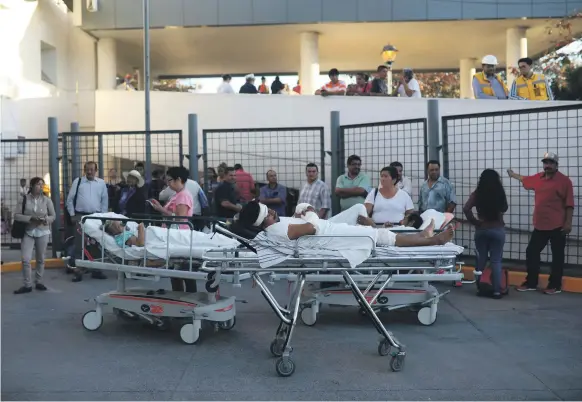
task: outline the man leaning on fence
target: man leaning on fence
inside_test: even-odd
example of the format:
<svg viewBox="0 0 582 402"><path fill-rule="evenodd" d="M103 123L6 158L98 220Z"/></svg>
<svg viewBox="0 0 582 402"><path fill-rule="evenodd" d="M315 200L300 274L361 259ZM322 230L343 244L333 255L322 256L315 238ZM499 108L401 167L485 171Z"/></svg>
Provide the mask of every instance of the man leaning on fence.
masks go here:
<svg viewBox="0 0 582 402"><path fill-rule="evenodd" d="M561 293L563 271L565 260L566 237L572 229L572 224L574 204L573 187L572 181L565 175L558 171L559 158L555 153L549 152L542 157L543 171L531 176L522 176L508 169L509 178L518 179L526 190L533 190L535 194L534 202L533 223L534 228L526 252L527 280L516 290L521 291L537 290L541 259L540 254L550 241L552 255L551 272L545 294Z"/></svg>
<svg viewBox="0 0 582 402"><path fill-rule="evenodd" d="M69 256L68 269L74 271L73 282L78 282L82 280L82 272L76 268L75 258L78 258L82 252L82 242L81 229L78 227L83 216L95 213L101 213L108 212L108 192L105 181L95 176L98 168L95 162L90 161L84 164L84 168L85 176L74 179L67 197L66 208L70 219L68 219L68 235L73 237L73 239L68 247L67 254ZM100 271L92 271L92 277L96 279L106 279L105 275Z"/></svg>
<svg viewBox="0 0 582 402"><path fill-rule="evenodd" d="M361 158L356 155L350 155L347 160L347 172L343 175L339 176L336 182L335 194L340 198L340 206L342 212L357 204L363 204L367 195L371 189L371 180L367 175L361 172Z"/></svg>

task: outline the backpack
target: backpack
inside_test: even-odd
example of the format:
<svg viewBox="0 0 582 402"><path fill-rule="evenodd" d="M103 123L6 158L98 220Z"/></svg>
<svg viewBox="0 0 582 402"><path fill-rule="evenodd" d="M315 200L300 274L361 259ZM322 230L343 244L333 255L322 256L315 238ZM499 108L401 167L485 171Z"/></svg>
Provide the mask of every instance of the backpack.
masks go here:
<svg viewBox="0 0 582 402"><path fill-rule="evenodd" d="M478 295L484 297L492 297L494 293L493 289L492 280L492 270L488 265L482 272L482 273L476 282L478 291ZM509 281L508 274L508 270L502 267L501 274L501 287L500 292L502 295L506 295L509 293L509 289L508 285Z"/></svg>

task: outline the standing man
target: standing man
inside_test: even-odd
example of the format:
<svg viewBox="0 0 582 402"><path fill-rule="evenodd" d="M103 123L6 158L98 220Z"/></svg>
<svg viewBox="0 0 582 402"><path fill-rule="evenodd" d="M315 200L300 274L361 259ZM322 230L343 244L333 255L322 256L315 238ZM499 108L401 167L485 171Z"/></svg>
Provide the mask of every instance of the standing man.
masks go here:
<svg viewBox="0 0 582 402"><path fill-rule="evenodd" d="M20 180L19 197L19 201L17 202L21 203L22 201L22 197L24 197L28 194L29 190L29 188L27 185L27 181L25 178L21 178Z"/></svg>
<svg viewBox="0 0 582 402"><path fill-rule="evenodd" d="M428 179L422 185L420 189L419 196L418 206L421 213L429 209L433 209L442 213L448 212L453 213L456 206L456 197L455 190L452 184L449 180L441 176L440 171L440 162L436 160L431 160L426 164L427 169Z"/></svg>
<svg viewBox="0 0 582 402"><path fill-rule="evenodd" d="M314 207L315 210L320 219L326 219L331 208L331 194L327 185L322 181L318 179L318 173L319 175L318 166L314 163L310 163L306 165L306 173L307 181L300 190L300 194L298 204L303 203L307 203Z"/></svg>
<svg viewBox="0 0 582 402"><path fill-rule="evenodd" d="M388 166L394 167L397 171L399 180L396 185L399 189L405 191L411 198L412 196L412 185L411 180L407 177L403 175L403 166L400 162L396 161L389 164L391 165Z"/></svg>
<svg viewBox="0 0 582 402"><path fill-rule="evenodd" d="M399 85L394 94L394 95L398 94L400 97L417 98L422 98L420 86L418 82L414 77L413 69L407 68L403 69L403 78L400 80Z"/></svg>
<svg viewBox="0 0 582 402"><path fill-rule="evenodd" d="M344 81L339 80L339 72L337 68L332 68L328 74L330 81L321 87L320 89L316 90L315 95L329 96L332 95L338 95L342 96L346 94L347 87Z"/></svg>
<svg viewBox="0 0 582 402"><path fill-rule="evenodd" d="M240 94L258 94L258 91L254 84L255 80L255 78L254 74L249 74L245 76L246 83L241 86L241 87L239 91Z"/></svg>
<svg viewBox="0 0 582 402"><path fill-rule="evenodd" d="M537 290L540 267L540 254L550 241L552 255L551 272L545 294L556 294L561 292L562 280L565 258L566 236L571 232L574 205L573 186L572 181L565 175L558 171L558 155L552 152L544 153L542 161L544 171L531 176L522 176L508 169L509 177L521 181L524 189L535 191L533 219L534 228L526 252L527 280L516 290L521 291Z"/></svg>
<svg viewBox="0 0 582 402"><path fill-rule="evenodd" d="M532 67L534 61L530 58L523 58L518 61L518 66L520 71L520 75L515 80L512 85L511 90L509 95L509 99L516 100L526 100L549 101L553 100L553 95L549 83L543 74L534 73Z"/></svg>
<svg viewBox="0 0 582 402"><path fill-rule="evenodd" d="M508 97L508 90L500 75L495 73L496 67L498 64L497 58L492 55L487 55L482 60L482 72L478 73L474 75L472 84L474 93L476 99L493 99L491 100L499 99L506 100Z"/></svg>
<svg viewBox="0 0 582 402"><path fill-rule="evenodd" d="M266 77L263 76L261 79L261 84L259 85L258 92L261 94L270 94L269 87L266 82Z"/></svg>
<svg viewBox="0 0 582 402"><path fill-rule="evenodd" d="M235 187L236 179L234 167L226 167L223 180L216 189L214 195L214 200L216 216L220 218L232 218L243 208L239 203L237 193Z"/></svg>
<svg viewBox="0 0 582 402"><path fill-rule="evenodd" d="M85 163L84 168L85 176L74 179L67 197L66 204L67 211L71 219L71 224L75 241L67 251L69 257L68 268L74 270L73 282L78 282L83 279L82 272L76 269L75 258L77 257L77 253L82 252L82 236L78 232L78 226L83 216L95 213L103 213L108 212L108 208L109 196L106 184L103 179L96 177L98 168L96 162L90 161ZM106 277L101 271L92 270L92 278L97 279L106 279Z"/></svg>
<svg viewBox="0 0 582 402"><path fill-rule="evenodd" d="M387 85L387 77L388 69L386 65L379 65L377 68L377 73L375 77L372 81L370 91L370 96L386 96L390 94Z"/></svg>
<svg viewBox="0 0 582 402"><path fill-rule="evenodd" d="M286 209L287 189L282 185L278 184L277 177L277 173L273 170L269 170L266 174L268 184L260 188L260 196L259 198L260 202L266 205L280 216L286 216Z"/></svg>
<svg viewBox="0 0 582 402"><path fill-rule="evenodd" d="M347 160L347 173L338 177L336 184L335 193L340 199L340 206L342 212L357 204L363 204L367 195L371 189L371 180L367 175L361 172L361 158L356 155L350 155Z"/></svg>
<svg viewBox="0 0 582 402"><path fill-rule="evenodd" d="M235 93L230 83L232 78L230 75L227 74L222 76L223 81L219 87L217 89L217 93L225 93L231 94Z"/></svg>
<svg viewBox="0 0 582 402"><path fill-rule="evenodd" d="M244 170L241 164L235 164L234 169L235 169L236 185L237 190L238 188L239 194L240 202L245 204L253 200L255 196L256 192L255 187L255 182L253 176L248 172Z"/></svg>

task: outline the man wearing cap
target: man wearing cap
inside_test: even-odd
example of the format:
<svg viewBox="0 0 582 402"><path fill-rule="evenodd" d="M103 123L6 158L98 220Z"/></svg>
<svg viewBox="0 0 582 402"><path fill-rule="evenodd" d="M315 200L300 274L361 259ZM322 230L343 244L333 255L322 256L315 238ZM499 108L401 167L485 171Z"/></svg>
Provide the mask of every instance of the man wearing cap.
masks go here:
<svg viewBox="0 0 582 402"><path fill-rule="evenodd" d="M565 258L566 237L572 229L572 224L574 201L572 181L565 175L558 171L559 157L554 153L548 152L543 155L542 163L544 171L531 176L522 176L508 169L508 176L522 182L524 189L535 191L533 221L534 228L526 252L527 279L517 290L522 291L536 290L540 268L540 254L550 241L552 255L551 272L545 294L555 294L561 292L563 269Z"/></svg>
<svg viewBox="0 0 582 402"><path fill-rule="evenodd" d="M245 76L246 82L246 83L242 85L239 91L240 94L258 94L258 91L254 84L255 78L254 74L249 74Z"/></svg>
<svg viewBox="0 0 582 402"><path fill-rule="evenodd" d="M499 99L506 100L508 97L508 90L500 75L495 73L496 67L498 64L497 58L492 55L487 55L482 60L482 72L478 73L474 75L472 85L474 94L476 99L493 99L491 100Z"/></svg>

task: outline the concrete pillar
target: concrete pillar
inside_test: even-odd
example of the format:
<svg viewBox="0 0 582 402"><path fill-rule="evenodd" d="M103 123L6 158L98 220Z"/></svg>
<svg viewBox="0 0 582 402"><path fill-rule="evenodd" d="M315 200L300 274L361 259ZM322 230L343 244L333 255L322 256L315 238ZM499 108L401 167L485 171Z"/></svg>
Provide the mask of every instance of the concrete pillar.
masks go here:
<svg viewBox="0 0 582 402"><path fill-rule="evenodd" d="M301 82L302 94L307 95L313 95L317 88L318 79L320 72L318 42L319 33L315 32L304 32L300 34L300 70L299 74Z"/></svg>
<svg viewBox="0 0 582 402"><path fill-rule="evenodd" d="M506 60L507 84L509 89L514 81L514 77L511 73L511 68L513 67L517 68L518 60L528 56L527 41L527 28L524 27L508 28L506 34Z"/></svg>
<svg viewBox="0 0 582 402"><path fill-rule="evenodd" d="M474 93L472 87L472 83L473 77L476 72L475 64L477 60L474 58L465 58L460 60L460 99L474 99Z"/></svg>
<svg viewBox="0 0 582 402"><path fill-rule="evenodd" d="M116 41L112 38L101 38L97 44L97 64L98 90L110 90L116 88L117 66L116 59Z"/></svg>

